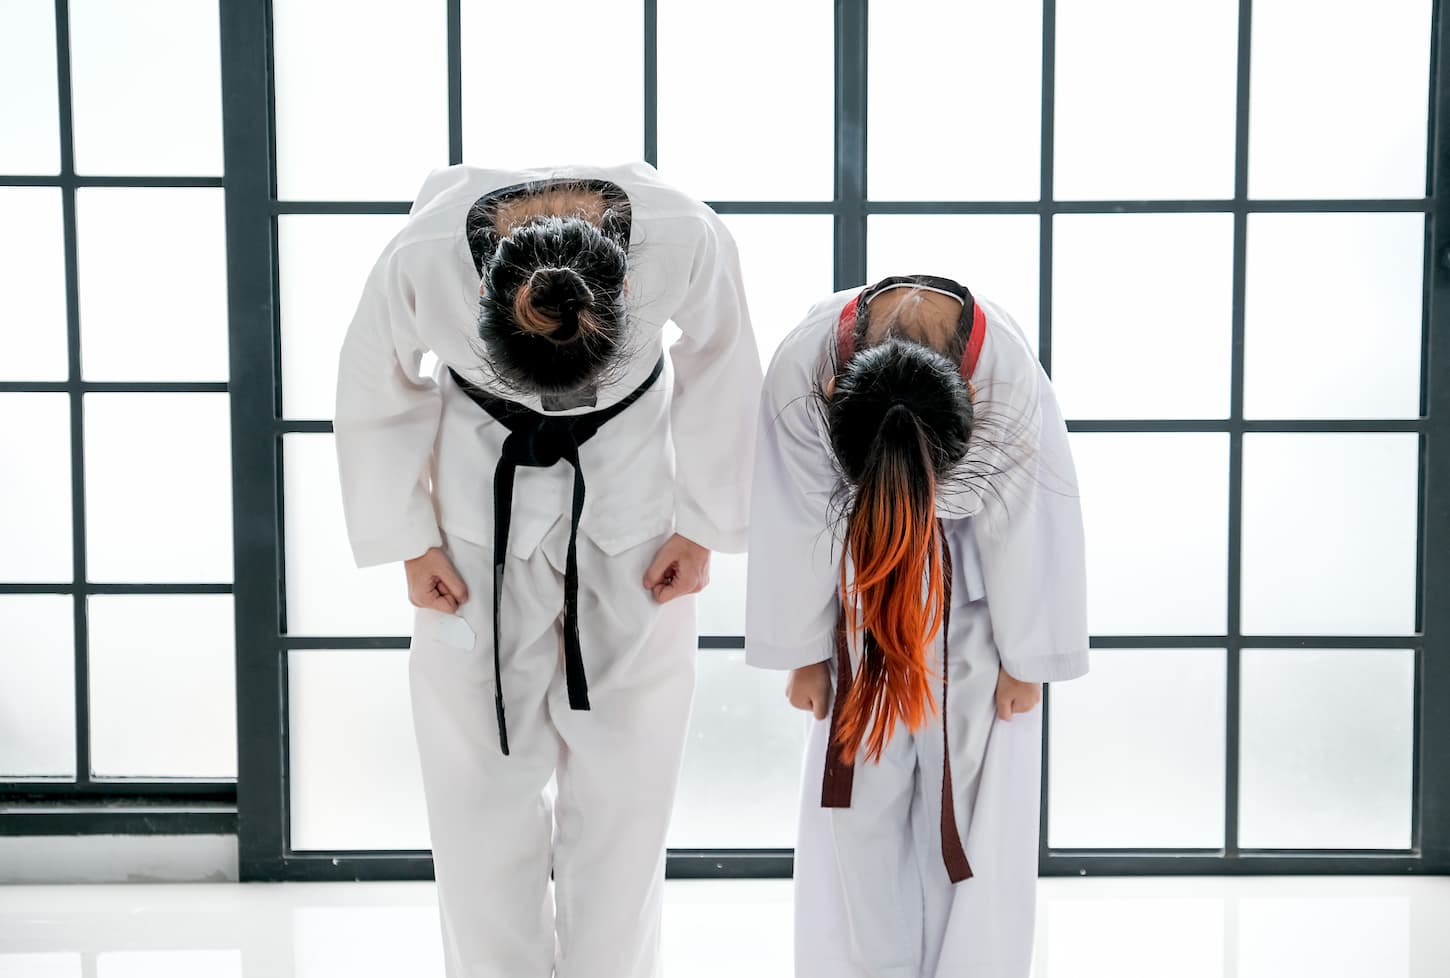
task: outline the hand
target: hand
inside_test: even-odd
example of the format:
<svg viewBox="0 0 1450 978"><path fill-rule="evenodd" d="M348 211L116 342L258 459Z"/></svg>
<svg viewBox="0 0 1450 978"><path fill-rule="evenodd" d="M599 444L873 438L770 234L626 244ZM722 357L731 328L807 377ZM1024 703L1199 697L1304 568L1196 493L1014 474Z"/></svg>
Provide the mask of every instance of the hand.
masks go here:
<svg viewBox="0 0 1450 978"><path fill-rule="evenodd" d="M824 720L829 713L831 693L828 664L824 661L795 669L790 672L786 688L786 696L793 707L812 713L816 720Z"/></svg>
<svg viewBox="0 0 1450 978"><path fill-rule="evenodd" d="M418 557L404 562L408 586L409 599L415 607L432 609L452 615L468 597L467 588L448 557L441 549L434 547Z"/></svg>
<svg viewBox="0 0 1450 978"><path fill-rule="evenodd" d="M1041 702L1041 684L1020 681L1012 677L1003 669L999 669L999 677L996 689L997 716L1003 720L1011 720L1014 715L1029 712Z"/></svg>
<svg viewBox="0 0 1450 978"><path fill-rule="evenodd" d="M710 551L679 534L673 534L660 548L644 576L643 586L651 591L656 602L662 604L679 597L700 592L708 584Z"/></svg>

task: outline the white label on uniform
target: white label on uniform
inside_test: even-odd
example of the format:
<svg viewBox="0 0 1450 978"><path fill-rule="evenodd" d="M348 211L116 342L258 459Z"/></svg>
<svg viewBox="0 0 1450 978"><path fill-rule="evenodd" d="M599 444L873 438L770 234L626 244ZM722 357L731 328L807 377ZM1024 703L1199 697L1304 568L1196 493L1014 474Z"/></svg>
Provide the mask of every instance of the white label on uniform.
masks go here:
<svg viewBox="0 0 1450 978"><path fill-rule="evenodd" d="M474 648L475 634L467 621L458 615L440 614L438 625L438 637L443 643L462 650L470 651Z"/></svg>

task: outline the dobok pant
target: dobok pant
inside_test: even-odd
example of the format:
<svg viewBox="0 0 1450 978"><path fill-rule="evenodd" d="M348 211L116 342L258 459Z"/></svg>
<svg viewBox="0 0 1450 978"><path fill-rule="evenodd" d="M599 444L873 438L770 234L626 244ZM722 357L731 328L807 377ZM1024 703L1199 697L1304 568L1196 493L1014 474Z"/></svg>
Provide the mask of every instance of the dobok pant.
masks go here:
<svg viewBox="0 0 1450 978"><path fill-rule="evenodd" d="M946 747L951 749L955 812L973 877L952 885L943 858L941 825L944 739L940 714L914 735L899 727L878 763L857 758L850 808L822 808L820 795L831 721L813 721L805 763L796 861L796 978L1028 978L1032 953L1037 871L1041 733L1041 707L1005 722L995 717L995 691L1000 662L984 600L970 601L959 588L951 613Z"/></svg>
<svg viewBox="0 0 1450 978"><path fill-rule="evenodd" d="M641 581L665 535L612 556L579 535L581 636L592 710L569 709L561 650L564 567L570 521L561 518L528 557L508 554L501 606L502 676L511 754L501 754L494 704L491 548L450 536L444 546L470 591L457 616L419 609L410 654L411 698L433 846L448 978L653 978L660 973L659 946L666 833L682 757L695 673L696 627L693 597L657 606Z"/></svg>

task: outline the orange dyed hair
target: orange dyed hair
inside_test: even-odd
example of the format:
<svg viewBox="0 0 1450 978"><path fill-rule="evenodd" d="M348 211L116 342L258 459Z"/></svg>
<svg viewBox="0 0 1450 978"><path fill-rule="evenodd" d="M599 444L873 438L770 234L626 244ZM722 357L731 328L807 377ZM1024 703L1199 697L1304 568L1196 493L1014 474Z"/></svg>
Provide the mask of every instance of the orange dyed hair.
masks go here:
<svg viewBox="0 0 1450 978"><path fill-rule="evenodd" d="M936 487L923 434L908 411L897 407L888 412L878 444L885 446L874 454L858 485L846 529L846 546L855 574L849 577L845 559L842 563L840 587L848 628L853 639L865 632L861 666L842 693L837 741L845 763L852 764L863 747L869 760L878 760L900 721L911 731L919 730L936 711L929 650L942 625L944 600L943 566L935 514Z"/></svg>

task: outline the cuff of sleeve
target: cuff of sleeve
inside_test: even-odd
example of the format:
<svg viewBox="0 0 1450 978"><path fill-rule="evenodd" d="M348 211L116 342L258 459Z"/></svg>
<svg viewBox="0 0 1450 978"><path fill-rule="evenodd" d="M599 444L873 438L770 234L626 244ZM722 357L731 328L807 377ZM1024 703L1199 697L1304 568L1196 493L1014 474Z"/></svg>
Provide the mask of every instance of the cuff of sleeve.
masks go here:
<svg viewBox="0 0 1450 978"><path fill-rule="evenodd" d="M352 547L356 566L363 568L407 560L420 556L431 548L442 546L442 536L435 522L430 519L426 524L420 522L414 526L397 528L394 532L384 535L352 540Z"/></svg>
<svg viewBox="0 0 1450 978"><path fill-rule="evenodd" d="M829 660L831 656L831 651L826 643L812 643L808 645L786 646L747 638L745 651L747 664L754 667L771 670L790 670Z"/></svg>
<svg viewBox="0 0 1450 978"><path fill-rule="evenodd" d="M1078 651L1049 655L1031 655L1019 657L1002 657L1002 665L1008 674L1019 681L1041 683L1066 681L1086 675L1089 670L1089 653L1086 648Z"/></svg>
<svg viewBox="0 0 1450 978"><path fill-rule="evenodd" d="M675 533L688 539L713 552L726 553L744 553L748 544L748 527L731 530L722 530L692 506L677 503L675 518Z"/></svg>

